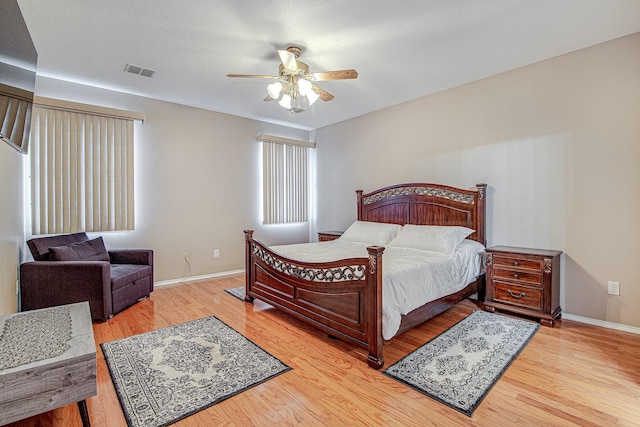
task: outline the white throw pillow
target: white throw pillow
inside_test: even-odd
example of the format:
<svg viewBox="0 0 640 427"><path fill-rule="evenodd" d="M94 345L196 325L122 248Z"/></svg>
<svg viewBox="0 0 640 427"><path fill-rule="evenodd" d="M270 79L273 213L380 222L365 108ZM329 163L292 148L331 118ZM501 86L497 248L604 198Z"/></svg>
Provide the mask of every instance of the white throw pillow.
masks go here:
<svg viewBox="0 0 640 427"><path fill-rule="evenodd" d="M417 249L448 254L453 254L460 243L468 236L475 231L467 227L453 226L440 226L416 225L406 224L394 239L388 246L393 247L400 247Z"/></svg>
<svg viewBox="0 0 640 427"><path fill-rule="evenodd" d="M341 236L339 239L345 241L357 242L372 245L385 246L395 237L402 227L397 224L392 224L372 222L362 221L355 221Z"/></svg>

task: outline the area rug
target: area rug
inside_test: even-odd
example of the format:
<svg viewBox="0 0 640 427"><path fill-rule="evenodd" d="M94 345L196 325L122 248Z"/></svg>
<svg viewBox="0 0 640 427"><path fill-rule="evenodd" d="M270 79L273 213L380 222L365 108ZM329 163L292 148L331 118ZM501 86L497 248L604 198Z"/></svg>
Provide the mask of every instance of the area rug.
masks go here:
<svg viewBox="0 0 640 427"><path fill-rule="evenodd" d="M110 342L101 344L110 373L128 425L132 427L147 427L166 426L292 369L215 317L211 316L197 320Z"/></svg>
<svg viewBox="0 0 640 427"><path fill-rule="evenodd" d="M245 295L245 288L246 287L243 286L234 288L226 289L224 291L239 299L244 301Z"/></svg>
<svg viewBox="0 0 640 427"><path fill-rule="evenodd" d="M475 311L467 317L388 368L383 373L419 391L471 417L482 400L539 329L540 324L482 311Z"/></svg>

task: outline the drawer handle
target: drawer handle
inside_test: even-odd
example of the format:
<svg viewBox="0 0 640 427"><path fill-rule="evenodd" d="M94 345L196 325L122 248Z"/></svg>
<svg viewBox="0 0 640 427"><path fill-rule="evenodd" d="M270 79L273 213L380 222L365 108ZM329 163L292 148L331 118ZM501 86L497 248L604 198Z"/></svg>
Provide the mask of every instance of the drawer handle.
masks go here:
<svg viewBox="0 0 640 427"><path fill-rule="evenodd" d="M514 294L510 289L506 291L513 297L517 299L519 299L525 296L526 296L526 294L525 292L521 292L520 295L518 295Z"/></svg>
<svg viewBox="0 0 640 427"><path fill-rule="evenodd" d="M518 261L514 261L513 265L515 266L519 266L519 262Z"/></svg>
<svg viewBox="0 0 640 427"><path fill-rule="evenodd" d="M518 279L519 278L519 274L515 273L514 276L515 279Z"/></svg>

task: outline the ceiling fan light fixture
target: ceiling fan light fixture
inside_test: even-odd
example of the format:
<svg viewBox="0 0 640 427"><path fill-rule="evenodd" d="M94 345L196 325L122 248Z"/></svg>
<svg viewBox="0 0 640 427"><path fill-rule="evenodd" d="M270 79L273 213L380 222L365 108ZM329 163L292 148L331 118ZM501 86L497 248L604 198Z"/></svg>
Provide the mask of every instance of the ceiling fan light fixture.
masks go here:
<svg viewBox="0 0 640 427"><path fill-rule="evenodd" d="M298 81L298 88L299 94L305 96L309 94L309 92L312 92L312 83L304 78L300 78Z"/></svg>
<svg viewBox="0 0 640 427"><path fill-rule="evenodd" d="M319 98L319 96L315 91L311 90L306 94L306 95L309 101L309 105L313 105Z"/></svg>
<svg viewBox="0 0 640 427"><path fill-rule="evenodd" d="M267 86L267 91L270 97L274 99L278 99L280 96L281 91L283 86L281 82L277 81L277 82L272 83Z"/></svg>
<svg viewBox="0 0 640 427"><path fill-rule="evenodd" d="M297 113L305 111L319 99L325 102L331 101L334 96L314 84L318 81L354 79L359 75L354 69L310 73L309 66L305 63L297 60L303 50L299 46L290 46L285 49L277 49L281 62L278 68L278 75L272 75L227 74L228 77L276 79L276 81L267 85L268 96L263 101L277 101L281 107L292 113Z"/></svg>
<svg viewBox="0 0 640 427"><path fill-rule="evenodd" d="M292 106L291 105L291 101L292 99L290 95L286 93L282 95L282 99L279 101L279 105L288 110L291 110Z"/></svg>

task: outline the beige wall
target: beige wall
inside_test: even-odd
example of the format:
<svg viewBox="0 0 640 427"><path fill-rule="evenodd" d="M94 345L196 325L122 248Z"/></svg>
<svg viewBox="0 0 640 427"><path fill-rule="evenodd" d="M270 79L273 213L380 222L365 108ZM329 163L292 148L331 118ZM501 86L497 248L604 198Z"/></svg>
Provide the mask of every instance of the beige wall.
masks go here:
<svg viewBox="0 0 640 427"><path fill-rule="evenodd" d="M438 182L467 188L482 181L488 183L488 243L564 250L562 294L564 313L640 328L640 283L635 267L640 256L637 238L640 234L640 222L635 218L640 208L640 36L633 35L317 130L318 229L344 229L355 217L355 189L368 191L398 182ZM620 281L621 296L608 296L607 280Z"/></svg>
<svg viewBox="0 0 640 427"><path fill-rule="evenodd" d="M309 226L303 225L274 227L262 226L259 214L259 174L260 146L254 138L262 132L291 138L308 139L308 132L155 100L38 77L36 95L141 112L147 115L143 124L137 123L135 128L136 188L136 229L132 232L102 234L108 248L146 247L154 249L156 281L172 280L244 268L244 228L256 229L255 237L270 244L309 241ZM191 273L183 257L183 252L189 252L191 260ZM214 248L220 250L219 258L213 257Z"/></svg>
<svg viewBox="0 0 640 427"><path fill-rule="evenodd" d="M23 216L23 156L4 142L0 140L0 315L17 312L17 297L16 290L17 270L21 257L21 253L24 249Z"/></svg>

